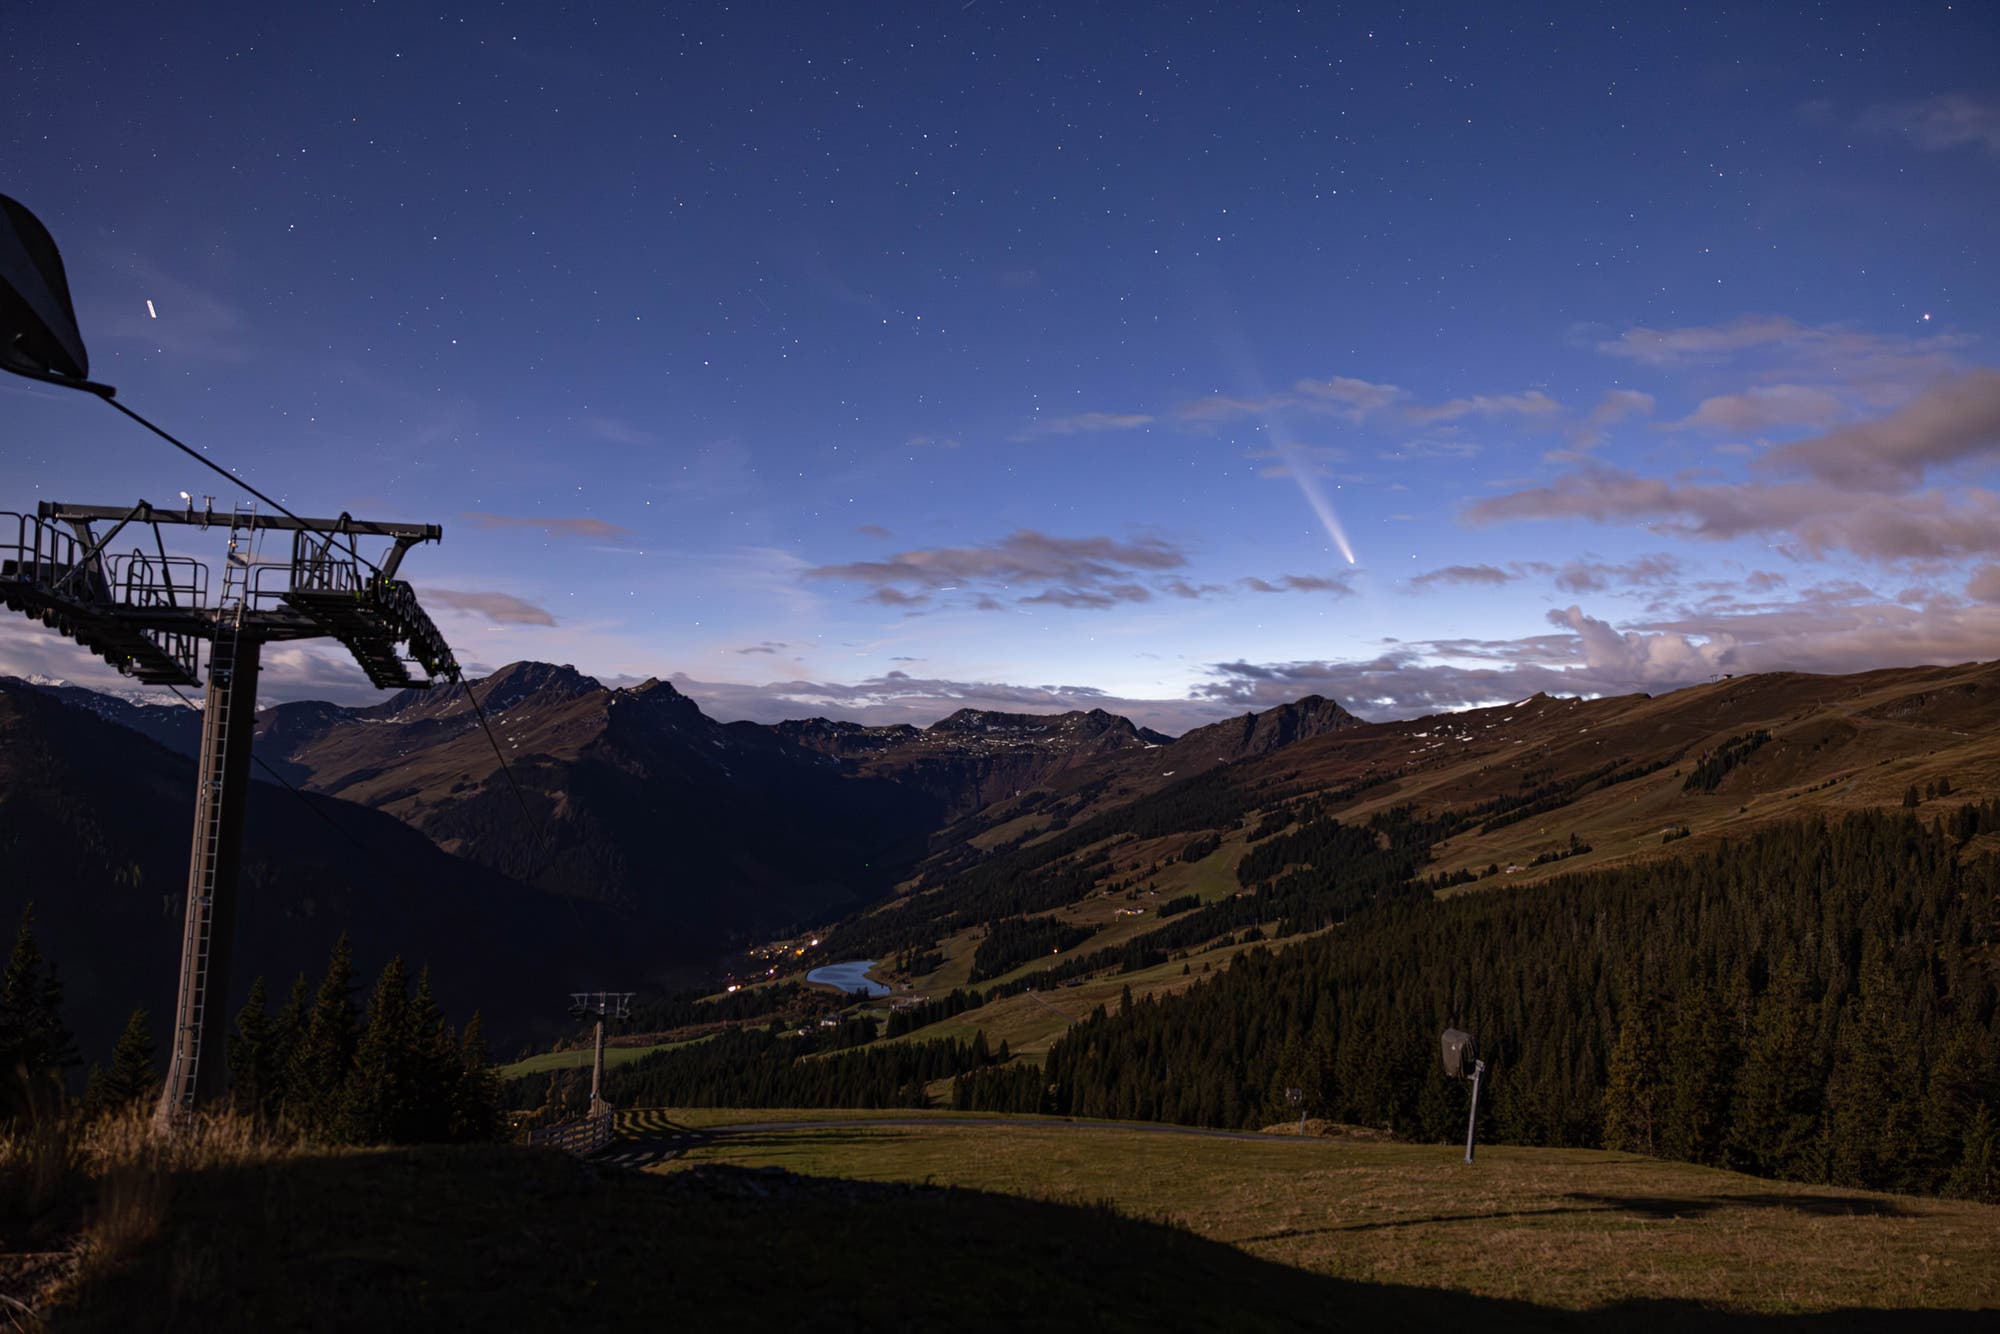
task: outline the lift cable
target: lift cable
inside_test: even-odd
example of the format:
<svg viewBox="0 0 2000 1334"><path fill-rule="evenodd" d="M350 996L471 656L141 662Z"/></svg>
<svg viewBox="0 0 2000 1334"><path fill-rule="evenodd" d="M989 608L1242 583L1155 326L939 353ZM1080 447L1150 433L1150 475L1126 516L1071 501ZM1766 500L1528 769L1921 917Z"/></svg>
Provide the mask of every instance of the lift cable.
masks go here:
<svg viewBox="0 0 2000 1334"><path fill-rule="evenodd" d="M155 434L188 456L230 481L248 490L251 494L294 522L303 522L292 511L235 473L202 454L145 417L111 397L103 397L102 401ZM454 655L450 678L460 686L489 742L525 818L541 831L545 844L549 842L547 830L529 809L522 790L495 737L482 709ZM353 557L379 575L382 568L357 551L353 551Z"/></svg>

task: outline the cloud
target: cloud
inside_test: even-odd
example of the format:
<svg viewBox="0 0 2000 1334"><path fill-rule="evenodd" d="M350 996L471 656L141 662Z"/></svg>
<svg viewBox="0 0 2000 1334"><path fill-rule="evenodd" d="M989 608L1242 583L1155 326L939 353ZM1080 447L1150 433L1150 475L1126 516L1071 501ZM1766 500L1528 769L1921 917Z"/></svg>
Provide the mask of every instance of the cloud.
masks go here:
<svg viewBox="0 0 2000 1334"><path fill-rule="evenodd" d="M1653 366L1669 367L1717 361L1749 350L1797 345L1825 335L1826 331L1810 329L1785 316L1744 316L1725 324L1657 330L1641 326L1626 330L1614 340L1598 343L1598 351Z"/></svg>
<svg viewBox="0 0 2000 1334"><path fill-rule="evenodd" d="M1050 605L1074 608L1105 609L1121 602L1145 602L1151 599L1152 593L1143 586L1128 583L1107 586L1097 589L1051 588L1039 594L1019 599L1023 605Z"/></svg>
<svg viewBox="0 0 2000 1334"><path fill-rule="evenodd" d="M1155 420L1152 415L1143 413L1121 413L1088 412L1073 415L1039 419L1012 438L1018 441L1029 440L1043 437L1131 430L1146 426Z"/></svg>
<svg viewBox="0 0 2000 1334"><path fill-rule="evenodd" d="M1927 467L2000 457L2000 371L1980 369L1936 385L1884 418L1849 425L1775 450L1760 462L1768 470L1803 472L1858 491L1909 487L1920 483Z"/></svg>
<svg viewBox="0 0 2000 1334"><path fill-rule="evenodd" d="M1291 400L1283 394L1258 398L1247 398L1219 395L1212 395L1175 406L1174 415L1183 421L1203 423L1253 416L1263 416L1289 405Z"/></svg>
<svg viewBox="0 0 2000 1334"><path fill-rule="evenodd" d="M2000 604L2000 565L1985 563L1974 569L1965 587L1966 597L1978 602Z"/></svg>
<svg viewBox="0 0 2000 1334"><path fill-rule="evenodd" d="M601 540L617 540L632 536L632 530L595 518L546 518L534 516L514 516L477 512L465 512L458 517L480 529L533 528L554 536Z"/></svg>
<svg viewBox="0 0 2000 1334"><path fill-rule="evenodd" d="M1019 599L1026 602L1077 607L1102 607L1149 596L1134 580L1140 573L1179 569L1189 563L1183 550L1154 536L1122 541L1108 537L1067 538L1021 529L1000 540L976 546L919 549L891 554L887 559L818 566L803 571L807 577L873 585L875 600L890 602L883 592L908 588L933 592L981 585L990 599L992 589L1028 584L1044 586L1042 592Z"/></svg>
<svg viewBox="0 0 2000 1334"><path fill-rule="evenodd" d="M1725 636L1717 636L1699 644L1685 634L1665 633L1618 632L1607 622L1587 615L1576 605L1547 612L1548 623L1572 630L1580 639L1585 669L1594 675L1637 685L1683 685L1718 672L1734 642Z"/></svg>
<svg viewBox="0 0 2000 1334"><path fill-rule="evenodd" d="M421 600L428 606L439 606L479 616L497 624L554 626L557 622L553 615L544 608L513 595L502 592L455 590L425 586L420 591Z"/></svg>
<svg viewBox="0 0 2000 1334"><path fill-rule="evenodd" d="M1718 674L1789 670L1841 674L1887 667L1960 662L1990 657L2000 637L2000 604L1966 605L1948 597L1919 598L1919 606L1880 597L1864 586L1848 583L1818 586L1785 603L1686 608L1672 617L1617 626L1574 605L1550 610L1546 618L1560 633L1509 640L1397 643L1377 658L1350 661L1220 662L1208 666L1211 679L1195 687L1196 697L1246 708L1265 708L1312 693L1330 696L1364 718L1379 720L1514 701L1535 693L1594 696L1661 692L1707 681ZM2000 566L1987 566L1974 585L2000 598Z"/></svg>
<svg viewBox="0 0 2000 1334"><path fill-rule="evenodd" d="M1830 391L1809 386L1780 384L1752 388L1743 393L1713 397L1703 400L1691 415L1674 424L1679 427L1727 431L1749 434L1777 428L1830 425L1846 413L1841 400Z"/></svg>
<svg viewBox="0 0 2000 1334"><path fill-rule="evenodd" d="M616 418L600 416L588 416L581 419L581 425L597 438L609 443L631 446L643 446L657 443L658 438L654 433Z"/></svg>
<svg viewBox="0 0 2000 1334"><path fill-rule="evenodd" d="M1818 482L1717 484L1648 479L1618 469L1591 468L1565 476L1548 486L1531 488L1476 502L1463 511L1464 520L1475 525L1526 519L1584 519L1601 523L1640 522L1655 533L1717 541L1749 535L1792 535L1787 554L1815 558L1838 549L1878 561L1935 561L2000 552L2000 496L1980 488L1960 488L1948 495L1935 490L1898 495L1856 492Z"/></svg>
<svg viewBox="0 0 2000 1334"><path fill-rule="evenodd" d="M1576 593L1599 591L1621 587L1661 587L1674 583L1683 569L1679 559L1667 552L1638 557L1621 565L1573 559L1554 571L1554 583L1561 590Z"/></svg>
<svg viewBox="0 0 2000 1334"><path fill-rule="evenodd" d="M1563 406L1538 389L1521 394L1479 395L1459 398L1428 407L1412 406L1404 410L1411 420L1422 423L1458 420L1471 415L1485 416L1514 415L1541 417L1560 412Z"/></svg>
<svg viewBox="0 0 2000 1334"><path fill-rule="evenodd" d="M856 527L854 531L859 535L882 539L886 539L892 536L891 531L884 527L874 524L863 524Z"/></svg>
<svg viewBox="0 0 2000 1334"><path fill-rule="evenodd" d="M1299 406L1311 404L1318 410L1345 409L1357 414L1367 414L1389 406L1406 396L1405 391L1395 385L1381 384L1346 376L1334 376L1324 380L1301 379L1293 385Z"/></svg>
<svg viewBox="0 0 2000 1334"><path fill-rule="evenodd" d="M1248 417L1268 417L1291 411L1358 421L1405 398L1407 392L1398 387L1345 376L1333 376L1323 380L1302 379L1294 383L1291 391L1252 397L1212 395L1177 405L1173 411L1178 420L1193 423L1206 423Z"/></svg>
<svg viewBox="0 0 2000 1334"><path fill-rule="evenodd" d="M1899 401L1924 383L1954 368L1956 352L1969 344L1969 337L1953 334L1934 334L1919 338L1871 334L1834 325L1807 326L1784 316L1746 315L1727 323L1659 330L1639 326L1596 344L1600 352L1660 369L1696 367L1746 361L1761 367L1761 374L1776 381L1826 382L1880 406Z"/></svg>
<svg viewBox="0 0 2000 1334"><path fill-rule="evenodd" d="M751 655L755 654L774 655L788 646L785 642L766 641L761 643L740 648L734 651L740 655Z"/></svg>
<svg viewBox="0 0 2000 1334"><path fill-rule="evenodd" d="M1414 591L1424 591L1443 586L1498 586L1519 578L1519 574L1482 564L1478 565L1452 565L1420 574L1407 581Z"/></svg>
<svg viewBox="0 0 2000 1334"><path fill-rule="evenodd" d="M1876 105L1863 112L1858 121L1860 129L1880 137L1899 137L1925 151L1947 151L1968 145L1981 148L1990 156L2000 157L2000 103L1954 92L1912 102Z"/></svg>
<svg viewBox="0 0 2000 1334"><path fill-rule="evenodd" d="M1343 575L1325 576L1282 575L1273 581L1255 577L1246 577L1237 581L1244 587L1252 591L1262 593L1311 592L1330 592L1338 596L1352 596L1354 592L1349 577Z"/></svg>
<svg viewBox="0 0 2000 1334"><path fill-rule="evenodd" d="M1569 440L1575 448L1589 450L1602 443L1610 426L1632 417L1649 415L1657 408L1654 395L1640 391L1615 389L1606 392L1584 421L1571 429Z"/></svg>
<svg viewBox="0 0 2000 1334"><path fill-rule="evenodd" d="M1092 687L1054 684L1034 685L914 677L898 669L887 673L850 683L797 680L754 684L702 681L676 673L670 679L675 688L690 696L711 716L723 721L746 720L769 723L813 716L827 716L874 725L909 724L925 726L961 708L1033 714L1099 709L1126 717L1138 724L1174 734L1240 713L1226 702L1201 699L1147 699L1120 697Z"/></svg>
<svg viewBox="0 0 2000 1334"><path fill-rule="evenodd" d="M890 586L883 586L876 589L864 596L863 601L868 601L891 607L915 607L927 604L930 600L929 596L924 594L911 594Z"/></svg>
<svg viewBox="0 0 2000 1334"><path fill-rule="evenodd" d="M1545 562L1510 562L1506 570L1489 564L1448 566L1412 577L1408 582L1412 591L1421 592L1442 586L1499 586L1533 576L1550 578L1556 587L1568 592L1585 592L1642 587L1661 587L1672 583L1681 571L1680 560L1668 553L1642 556L1621 564L1576 558L1558 567Z"/></svg>

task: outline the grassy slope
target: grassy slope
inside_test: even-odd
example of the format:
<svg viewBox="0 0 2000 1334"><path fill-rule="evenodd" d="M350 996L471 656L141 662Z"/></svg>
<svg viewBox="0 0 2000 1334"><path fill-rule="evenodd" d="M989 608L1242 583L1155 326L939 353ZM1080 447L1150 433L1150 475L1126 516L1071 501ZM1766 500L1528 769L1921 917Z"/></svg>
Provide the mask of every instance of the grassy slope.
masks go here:
<svg viewBox="0 0 2000 1334"><path fill-rule="evenodd" d="M54 1331L469 1328L938 1330L1270 1330L1474 1327L1488 1330L1667 1329L1944 1331L1974 1327L1998 1300L2000 1209L1794 1187L1610 1154L1495 1150L1466 1170L1449 1149L1289 1140L1210 1140L1102 1126L1007 1127L961 1121L883 1130L813 1113L733 1111L674 1118L713 1126L751 1116L827 1121L804 1131L739 1130L652 1174L593 1168L553 1153L500 1147L354 1152L211 1167L176 1178L157 1221L124 1236L48 1321Z"/></svg>
<svg viewBox="0 0 2000 1334"><path fill-rule="evenodd" d="M1099 1125L994 1126L940 1121L936 1126L881 1128L850 1126L718 1136L685 1162L781 1167L793 1172L883 1182L933 1182L1015 1195L1111 1201L1124 1213L1164 1220L1271 1261L1352 1282L1446 1288L1471 1296L1586 1311L1639 1301L1772 1314L1855 1308L1993 1308L2000 1305L2000 1208L1782 1183L1620 1153L1492 1148L1468 1168L1453 1147L1284 1139L1257 1141L1199 1138ZM816 1113L737 1113L727 1118L815 1119Z"/></svg>
<svg viewBox="0 0 2000 1334"><path fill-rule="evenodd" d="M505 1080L548 1071L590 1067L593 1061L593 1050L588 1046L559 1051L545 1052L505 1066L497 1067L497 1074ZM638 1046L606 1046L605 1063L607 1069L615 1068L656 1052L688 1045L692 1042L707 1040L705 1035L700 1038Z"/></svg>

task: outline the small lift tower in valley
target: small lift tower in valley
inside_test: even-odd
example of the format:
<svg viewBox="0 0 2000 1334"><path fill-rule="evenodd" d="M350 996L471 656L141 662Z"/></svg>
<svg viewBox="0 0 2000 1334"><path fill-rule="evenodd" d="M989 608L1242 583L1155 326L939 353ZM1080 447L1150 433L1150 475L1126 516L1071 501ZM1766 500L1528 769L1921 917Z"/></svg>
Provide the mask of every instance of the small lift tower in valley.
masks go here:
<svg viewBox="0 0 2000 1334"><path fill-rule="evenodd" d="M629 1018L629 1007L635 992L588 992L571 994L571 1015L578 1018L595 1016L594 1049L589 1107L586 1116L592 1119L608 1115L611 1109L601 1098L605 1040L605 1022L607 1018L622 1021Z"/></svg>
<svg viewBox="0 0 2000 1334"><path fill-rule="evenodd" d="M331 637L347 647L373 684L383 689L422 688L460 676L447 644L398 572L409 548L441 537L436 525L307 518L240 505L224 514L182 492L180 508L41 503L33 514L0 512L0 604L70 638L144 684L201 687L205 645L206 689L172 1056L155 1119L167 1128L224 1090L230 959L261 650L265 643ZM112 400L114 389L91 381L59 257L47 232L24 207L0 194L0 369ZM164 531L189 527L228 531L220 585L212 592L205 562L169 551ZM259 555L266 533L290 538L286 557ZM385 539L389 545L377 561L362 555L361 542Z"/></svg>

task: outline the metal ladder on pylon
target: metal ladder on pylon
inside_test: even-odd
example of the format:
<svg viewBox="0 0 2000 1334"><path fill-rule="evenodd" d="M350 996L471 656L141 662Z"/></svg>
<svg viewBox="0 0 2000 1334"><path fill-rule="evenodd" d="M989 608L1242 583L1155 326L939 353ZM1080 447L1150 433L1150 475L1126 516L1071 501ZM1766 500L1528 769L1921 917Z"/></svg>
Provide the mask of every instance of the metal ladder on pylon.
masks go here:
<svg viewBox="0 0 2000 1334"><path fill-rule="evenodd" d="M173 1119L182 1120L193 1111L208 993L208 965L212 946L215 882L221 849L223 796L231 719L232 686L256 532L254 505L238 504L233 513L223 580L215 614L195 812L195 845L199 855L190 876L176 1016L180 1033L168 1079Z"/></svg>

